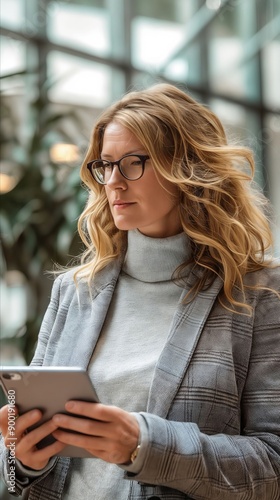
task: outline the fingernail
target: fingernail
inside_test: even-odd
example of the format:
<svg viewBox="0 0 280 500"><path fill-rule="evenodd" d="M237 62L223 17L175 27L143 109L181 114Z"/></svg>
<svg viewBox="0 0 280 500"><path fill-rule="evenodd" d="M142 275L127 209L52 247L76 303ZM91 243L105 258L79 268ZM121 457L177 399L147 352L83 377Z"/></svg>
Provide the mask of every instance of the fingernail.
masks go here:
<svg viewBox="0 0 280 500"><path fill-rule="evenodd" d="M37 417L41 416L41 412L38 410L36 409L32 411L31 416L33 417Z"/></svg>
<svg viewBox="0 0 280 500"><path fill-rule="evenodd" d="M71 401L70 401L66 403L65 408L69 411L74 409L75 407L75 403Z"/></svg>
<svg viewBox="0 0 280 500"><path fill-rule="evenodd" d="M61 421L61 417L57 415L54 415L52 419L54 422L54 423L59 424Z"/></svg>

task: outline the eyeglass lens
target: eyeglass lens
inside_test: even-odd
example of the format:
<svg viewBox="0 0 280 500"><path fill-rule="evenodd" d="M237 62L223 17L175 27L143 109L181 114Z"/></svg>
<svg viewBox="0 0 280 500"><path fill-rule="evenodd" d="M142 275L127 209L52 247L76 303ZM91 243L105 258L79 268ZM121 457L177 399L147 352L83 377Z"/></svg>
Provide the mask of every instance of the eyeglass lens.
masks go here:
<svg viewBox="0 0 280 500"><path fill-rule="evenodd" d="M143 170L143 161L137 156L128 156L121 159L119 166L120 170L124 177L130 180L136 180L142 176ZM107 183L111 177L114 166L112 166L110 162L105 160L98 160L94 162L93 169L93 175L95 176L96 180L103 183Z"/></svg>

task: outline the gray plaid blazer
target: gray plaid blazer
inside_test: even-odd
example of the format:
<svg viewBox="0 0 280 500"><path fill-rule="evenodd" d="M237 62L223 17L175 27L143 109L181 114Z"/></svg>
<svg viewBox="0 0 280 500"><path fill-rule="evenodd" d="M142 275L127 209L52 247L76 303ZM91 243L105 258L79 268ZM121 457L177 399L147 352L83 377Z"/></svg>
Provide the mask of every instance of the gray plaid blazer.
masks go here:
<svg viewBox="0 0 280 500"><path fill-rule="evenodd" d="M267 290L249 291L246 300L253 308L252 316L236 314L221 307L217 299L222 284L218 278L209 289L199 294L193 302L187 305L179 303L171 325L168 339L156 366L146 412L142 413L147 425L149 436L149 445L143 469L136 476L124 471L125 478L130 481L129 500L163 499L268 500L279 500L280 496L280 301L276 295ZM57 278L54 284L50 303L41 328L33 365L63 365L87 367L102 327L120 270L121 262L114 262L96 276L90 295L87 285L80 283L77 292L70 272ZM70 459L58 458L51 469L38 477L17 479L16 492L29 494L29 500L61 500ZM259 284L280 290L280 268L272 270L264 270L246 275L246 284ZM6 449L2 449L2 473L7 477ZM192 270L187 288L196 277Z"/></svg>

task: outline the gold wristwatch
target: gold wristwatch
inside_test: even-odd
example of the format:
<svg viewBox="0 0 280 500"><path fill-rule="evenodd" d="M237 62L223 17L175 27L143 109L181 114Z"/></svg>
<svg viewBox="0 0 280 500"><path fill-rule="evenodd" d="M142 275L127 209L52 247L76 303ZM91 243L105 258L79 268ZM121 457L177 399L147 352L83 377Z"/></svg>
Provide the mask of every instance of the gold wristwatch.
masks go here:
<svg viewBox="0 0 280 500"><path fill-rule="evenodd" d="M134 451L131 454L130 459L131 463L133 463L137 457L140 449L140 446L142 445L138 444Z"/></svg>

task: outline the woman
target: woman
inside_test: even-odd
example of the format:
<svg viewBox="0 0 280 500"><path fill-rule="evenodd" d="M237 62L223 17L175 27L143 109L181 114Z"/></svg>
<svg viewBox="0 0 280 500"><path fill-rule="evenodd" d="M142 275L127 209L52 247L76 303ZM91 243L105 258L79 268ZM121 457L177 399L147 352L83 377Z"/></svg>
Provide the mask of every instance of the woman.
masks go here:
<svg viewBox="0 0 280 500"><path fill-rule="evenodd" d="M26 413L16 420L17 454L16 491L29 491L29 499L170 499L275 500L279 498L280 458L279 380L280 332L279 267L266 254L272 243L268 221L262 211L263 198L251 189L250 182L254 166L251 152L244 148L228 146L222 125L214 114L173 85L159 84L147 90L130 93L102 114L95 127L90 147L81 171L81 177L89 191L88 203L80 219L79 230L86 249L78 267L58 277L54 284L51 301L42 326L33 364L87 367L101 403L69 402L67 408L78 417L58 415L28 434L25 429L42 418L39 410ZM73 444L89 451L96 459L56 457L66 444ZM38 450L35 445L51 432L58 441L43 450ZM1 411L2 432L7 446L7 410L5 406ZM3 446L3 468L6 479L8 473L5 447Z"/></svg>

